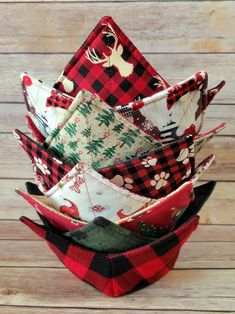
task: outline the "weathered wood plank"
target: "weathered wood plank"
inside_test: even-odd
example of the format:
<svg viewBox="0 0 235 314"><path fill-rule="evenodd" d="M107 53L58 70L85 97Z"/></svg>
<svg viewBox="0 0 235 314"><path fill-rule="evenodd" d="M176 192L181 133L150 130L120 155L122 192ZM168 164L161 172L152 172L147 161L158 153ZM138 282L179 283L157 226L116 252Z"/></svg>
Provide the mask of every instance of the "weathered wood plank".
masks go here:
<svg viewBox="0 0 235 314"><path fill-rule="evenodd" d="M234 78L235 54L150 54L146 56L146 57L169 82L174 84L190 76L197 71L204 69L209 72L209 86L212 87L224 78L227 82L226 85L216 97L214 102L221 103L234 103L235 77ZM22 102L23 100L19 79L20 72L27 71L36 77L40 78L51 83L56 80L65 65L73 55L71 54L12 54L7 54L5 55L1 55L0 62L1 77L0 86L1 102Z"/></svg>
<svg viewBox="0 0 235 314"><path fill-rule="evenodd" d="M10 4L1 3L2 18L0 22L0 52L69 52L74 51L80 46L102 16L110 14L143 52L193 52L198 51L221 52L235 52L235 44L233 31L235 27L235 8L232 1L209 1L203 2L195 1L171 3L167 2L136 2L134 6L132 3L111 2L111 6L104 2L90 3L85 4L79 1L72 3L38 3L16 3ZM17 15L17 18L12 25L12 17ZM173 10L175 14L168 14Z"/></svg>
<svg viewBox="0 0 235 314"><path fill-rule="evenodd" d="M218 268L220 269L235 268L235 242L187 242L183 248L179 259L174 269L184 269L195 268L200 269L211 268L209 269ZM61 263L42 241L4 240L0 240L0 246L1 256L0 263L0 267L41 267L62 268L63 266Z"/></svg>
<svg viewBox="0 0 235 314"><path fill-rule="evenodd" d="M203 224L229 224L227 225L235 224L235 206L234 197L235 182L218 182L214 192L204 206L200 213L201 218L200 223ZM0 180L1 185L0 196L1 201L0 206L0 219L19 219L21 215L25 215L33 219L38 219L34 209L30 206L19 195L14 192L15 188L24 186L24 180ZM230 226L226 228L229 228L226 230L230 230ZM210 239L213 241L213 238ZM197 241L201 241L200 239Z"/></svg>
<svg viewBox="0 0 235 314"><path fill-rule="evenodd" d="M222 122L226 122L226 128L218 134L221 135L235 135L235 105L220 105L214 104L210 106L209 105L206 116L206 121L203 130L209 130L220 124ZM11 132L16 127L25 132L28 132L25 122L24 117L26 113L26 108L24 103L0 103L0 132Z"/></svg>
<svg viewBox="0 0 235 314"><path fill-rule="evenodd" d="M5 305L39 306L74 307L81 305L82 308L123 309L140 309L144 310L153 309L163 309L172 310L176 308L179 310L194 310L195 308L199 311L214 310L235 311L235 293L234 289L235 281L235 270L176 270L172 271L160 281L149 287L145 288L144 292L141 290L121 298L113 299L105 297L90 286L79 280L65 269L45 269L37 268L33 269L17 268L0 268L0 304Z"/></svg>
<svg viewBox="0 0 235 314"><path fill-rule="evenodd" d="M211 153L216 154L216 160L206 173L202 177L203 180L222 180L235 181L235 162L234 158L235 150L235 138L233 137L218 136L213 138L201 152L197 156L197 162L199 162L206 157ZM20 146L16 141L12 134L0 134L0 141L2 144L2 148L0 152L1 167L0 170L0 178L32 178L32 168L30 162L25 153Z"/></svg>
<svg viewBox="0 0 235 314"><path fill-rule="evenodd" d="M235 242L235 225L206 225L200 224L196 232L193 233L188 242ZM1 227L0 230L0 240L16 240L14 239L21 240L36 240L40 241L38 237L26 227L18 220L0 220Z"/></svg>
<svg viewBox="0 0 235 314"><path fill-rule="evenodd" d="M19 310L23 314L59 314L63 313L64 314L102 314L104 313L104 309L91 309L93 308L85 309L80 309L76 307L72 308L65 308L39 307L35 307L29 306L31 307L17 306L1 306L0 308L3 312L5 314L19 314ZM108 314L116 314L117 312L123 314L141 314L145 313L144 311L140 310L127 309L123 309L113 310L105 309L105 313ZM158 310L152 309L154 310L148 310L148 313L159 314L174 314L178 312L178 310L176 309L172 311ZM215 311L207 311L199 312L198 310L198 313L207 314L221 313L223 312ZM195 311L188 311L180 310L180 314L195 314ZM224 314L228 311L223 311Z"/></svg>
<svg viewBox="0 0 235 314"><path fill-rule="evenodd" d="M25 122L24 117L27 113L25 104L23 103L0 103L0 132L12 132L12 130L16 127L23 131L28 131Z"/></svg>

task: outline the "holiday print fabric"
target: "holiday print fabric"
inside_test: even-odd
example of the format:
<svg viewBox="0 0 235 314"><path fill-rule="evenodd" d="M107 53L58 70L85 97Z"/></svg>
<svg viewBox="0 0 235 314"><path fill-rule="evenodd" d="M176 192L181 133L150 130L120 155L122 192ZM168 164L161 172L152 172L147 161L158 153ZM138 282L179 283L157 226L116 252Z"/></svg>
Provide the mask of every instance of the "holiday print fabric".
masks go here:
<svg viewBox="0 0 235 314"><path fill-rule="evenodd" d="M145 231L151 232L151 236L163 235L164 234L173 228L178 219L184 212L194 197L193 190L193 185L195 184L202 174L211 164L213 160L213 155L211 155L198 165L191 180L185 183L180 187L165 197L159 199L148 206L132 214L126 208L117 212L118 217L115 223L125 227L127 229L129 229L129 225L131 231L144 234ZM56 227L61 230L73 230L84 226L85 222L81 220L77 220L76 215L78 216L77 205L73 199L72 203L69 199L64 200L67 203L62 206L56 206L55 203L45 196L30 195L20 190L17 192L28 202L41 214L42 214ZM60 184L54 189L59 193L68 195L63 192L59 190ZM59 202L64 202L62 197ZM100 207L95 207L96 211ZM96 216L102 216L102 214Z"/></svg>
<svg viewBox="0 0 235 314"><path fill-rule="evenodd" d="M88 222L98 216L101 216L107 218L112 221L118 220L120 217L120 213L124 212L129 215L149 205L152 201L150 198L148 198L134 194L125 189L119 188L108 180L104 178L90 167L84 164L78 163L58 184L48 191L44 193L52 203L61 211L77 219L83 220Z"/></svg>
<svg viewBox="0 0 235 314"><path fill-rule="evenodd" d="M155 198L163 197L176 189L186 180L190 178L194 171L194 150L193 137L189 135L188 137L159 148L154 152L140 158L133 159L124 163L120 163L112 166L99 169L99 172L113 183L120 187L124 187L134 193L146 196L146 197Z"/></svg>
<svg viewBox="0 0 235 314"><path fill-rule="evenodd" d="M192 182L188 181L176 190L168 195L158 200L153 204L144 209L139 211L128 217L123 215L123 218L119 222L120 225L125 228L134 232L136 232L146 236L155 237L159 237L163 235L172 230L176 223L178 218L182 215L187 208L194 199L193 186Z"/></svg>
<svg viewBox="0 0 235 314"><path fill-rule="evenodd" d="M49 201L47 197L44 196L32 195L21 190L16 190L16 192L36 210L38 214L42 215L47 218L50 223L56 228L59 230L66 231L81 228L87 225L87 223L83 221L73 218L66 213L69 211L60 211Z"/></svg>
<svg viewBox="0 0 235 314"><path fill-rule="evenodd" d="M117 105L126 104L134 100L140 99L151 95L169 86L167 82L158 74L134 45L121 30L111 17L103 17L89 36L82 46L73 57L57 80L55 87L61 91L67 93L71 96L75 97L80 89L84 89L98 95L104 101L113 107Z"/></svg>
<svg viewBox="0 0 235 314"><path fill-rule="evenodd" d="M199 132L203 125L204 114L203 113L207 106L206 87L207 89L208 76L206 72L199 72L186 80L152 96L136 103L132 103L126 106L116 108L122 113L123 113L127 110L133 109L133 113L136 107L146 119L152 122L152 124L159 129L160 139L162 143L167 143L173 141L182 136L189 134L195 135Z"/></svg>
<svg viewBox="0 0 235 314"><path fill-rule="evenodd" d="M53 153L60 159L72 165L80 161L91 164L95 169L101 167L110 165L136 157L153 150L161 144L148 136L137 128L94 95L86 91L81 91L76 98L70 107L70 111L67 114L62 125L58 128L53 130L51 134L46 140L45 144L48 151Z"/></svg>
<svg viewBox="0 0 235 314"><path fill-rule="evenodd" d="M57 91L53 88L46 85L40 80L38 80L29 75L29 74L25 72L21 74L21 79L22 89L27 109L32 119L36 126L44 136L48 136L55 127L57 127L61 120L63 120L66 111L74 99L69 96Z"/></svg>

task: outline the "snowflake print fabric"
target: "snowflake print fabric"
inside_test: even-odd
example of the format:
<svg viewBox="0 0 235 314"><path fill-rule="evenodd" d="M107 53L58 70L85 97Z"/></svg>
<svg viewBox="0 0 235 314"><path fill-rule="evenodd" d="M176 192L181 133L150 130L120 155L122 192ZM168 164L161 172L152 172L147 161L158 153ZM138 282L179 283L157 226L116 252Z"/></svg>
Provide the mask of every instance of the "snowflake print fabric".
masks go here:
<svg viewBox="0 0 235 314"><path fill-rule="evenodd" d="M118 162L127 160L145 154L150 151L152 151L161 144L141 131L94 95L86 91L81 91L72 104L68 113L60 127L52 131L51 135L46 140L45 145L48 151L53 153L59 158L74 166L78 162L82 161L90 164L96 169L99 167L112 165Z"/></svg>

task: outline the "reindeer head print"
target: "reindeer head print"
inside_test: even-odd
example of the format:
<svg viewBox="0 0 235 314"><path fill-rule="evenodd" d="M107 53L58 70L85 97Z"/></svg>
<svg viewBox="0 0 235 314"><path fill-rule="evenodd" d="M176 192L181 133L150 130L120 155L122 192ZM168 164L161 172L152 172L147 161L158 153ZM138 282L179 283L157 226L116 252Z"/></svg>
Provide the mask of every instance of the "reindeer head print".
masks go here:
<svg viewBox="0 0 235 314"><path fill-rule="evenodd" d="M107 27L108 31L103 31L103 34L106 34L107 37L113 37L114 39L114 43L113 48L111 47L107 47L109 48L111 52L109 56L107 56L104 52L103 54L103 58L100 58L97 54L96 50L93 48L91 51L89 47L86 51L86 58L94 64L102 64L103 67L109 67L114 66L118 69L121 76L123 77L127 77L132 74L134 66L132 63L129 63L122 58L123 48L122 44L118 44L118 38L114 30L108 22L102 25L108 26Z"/></svg>

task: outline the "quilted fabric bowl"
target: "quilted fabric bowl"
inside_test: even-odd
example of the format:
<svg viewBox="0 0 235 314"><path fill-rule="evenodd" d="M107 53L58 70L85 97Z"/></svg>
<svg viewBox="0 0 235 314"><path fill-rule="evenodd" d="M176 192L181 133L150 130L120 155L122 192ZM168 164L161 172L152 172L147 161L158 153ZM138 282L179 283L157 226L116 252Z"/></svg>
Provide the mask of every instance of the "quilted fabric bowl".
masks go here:
<svg viewBox="0 0 235 314"><path fill-rule="evenodd" d="M103 17L78 51L74 55L57 80L53 88L25 73L21 75L22 87L28 112L25 120L36 141L16 129L13 131L15 136L33 164L34 176L37 185L26 182L27 192L16 190L22 197L35 208L43 224L39 224L25 217L21 217L21 221L46 242L50 248L71 272L103 293L110 296L120 296L153 283L165 275L173 268L183 245L200 223L198 213L214 189L215 182L209 182L196 187L196 182L214 160L214 156L210 155L195 167L195 154L217 133L224 128L224 123L200 136L199 133L203 127L206 108L224 85L224 81L208 91L208 73L201 71L172 87L149 63L114 21L111 17Z"/></svg>
<svg viewBox="0 0 235 314"><path fill-rule="evenodd" d="M78 277L84 281L90 284L103 293L109 296L120 296L128 293L132 291L146 286L155 282L165 275L173 268L179 254L181 248L190 236L193 231L197 228L199 217L194 215L190 220L179 227L167 235L144 246L127 252L116 254L106 254L87 249L72 243L68 239L52 230L47 227L38 224L25 217L21 217L21 221L40 237L45 240L50 248L57 256L66 267Z"/></svg>

